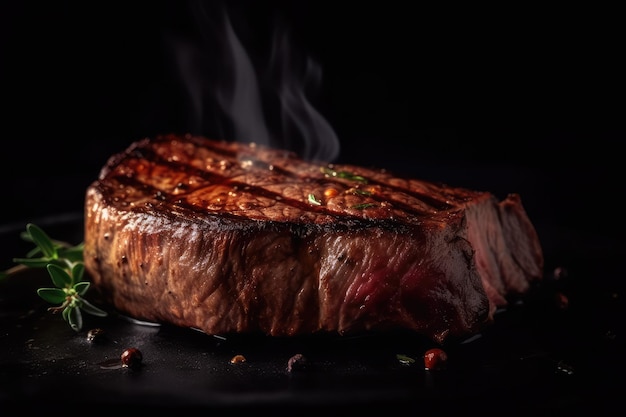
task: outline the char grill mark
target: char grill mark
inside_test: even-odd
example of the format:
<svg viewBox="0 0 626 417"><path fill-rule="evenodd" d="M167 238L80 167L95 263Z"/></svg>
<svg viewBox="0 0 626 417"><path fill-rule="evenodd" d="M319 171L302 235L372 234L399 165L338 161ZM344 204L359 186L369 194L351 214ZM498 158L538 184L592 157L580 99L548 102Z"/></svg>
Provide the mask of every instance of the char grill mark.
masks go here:
<svg viewBox="0 0 626 417"><path fill-rule="evenodd" d="M155 165L167 166L169 170L174 171L183 170L189 175L194 175L207 181L207 184L191 189L187 186L178 188L185 188L187 191L175 194L162 188L159 188L144 181L139 180L136 176L130 176L121 174L110 176L116 181L127 186L137 187L143 190L146 195L151 195L157 200L165 201L172 204L186 207L192 210L193 204L185 203L185 198L195 192L200 191L208 185L220 184L240 189L249 191L254 194L269 199L279 199L282 204L289 205L304 211L313 211L318 213L322 212L327 215L334 216L337 214L321 206L316 206L286 197L279 193L271 191L259 186L255 186L244 182L233 180L227 177L212 172L200 170L189 165L179 163L165 160L153 152L144 150L142 158L149 160ZM146 163L137 158L136 163ZM133 164L133 160L128 160L127 165Z"/></svg>
<svg viewBox="0 0 626 417"><path fill-rule="evenodd" d="M274 177L283 176L286 182L315 183L319 188L332 187L343 193L359 194L371 200L377 206L383 206L391 204L396 208L417 217L424 216L431 216L438 212L448 210L454 207L449 201L441 199L445 196L428 196L422 192L412 190L405 186L399 186L386 182L376 180L364 173L365 182L359 182L347 179L339 179L330 175L314 176L302 171L287 169L275 163L270 163L257 158L253 152L233 151L205 143L200 140L190 141L196 146L202 146L210 150L231 172L234 170L234 175L225 176L212 171L194 167L189 164L171 160L160 155L155 149L164 139L155 142L151 148L145 147L135 149L133 153L137 159L138 163L149 161L154 164L166 165L173 172L180 172L199 177L211 184L219 184L235 187L240 190L244 189L256 195L270 199L279 199L282 204L290 205L301 210L333 216L337 215L336 211L330 210L323 205L316 205L289 198L280 193L271 191L266 188L235 180L231 178L239 175L251 175L253 170L261 176L266 175L262 172L271 171ZM182 198L195 191L199 191L204 186L200 186L185 193L177 193L174 197L174 201L182 202ZM367 187L382 187L386 191L384 196L374 192L362 191ZM405 195L417 199L410 204L403 202L392 195ZM250 161L249 168L234 169L239 166L246 161ZM161 187L160 192L168 194L172 197L170 192ZM323 166L312 164L308 167L319 167L320 171ZM343 216L359 218L343 212ZM289 153L284 153L284 157L294 157ZM422 206L415 205L418 201ZM281 183L277 180L274 184Z"/></svg>

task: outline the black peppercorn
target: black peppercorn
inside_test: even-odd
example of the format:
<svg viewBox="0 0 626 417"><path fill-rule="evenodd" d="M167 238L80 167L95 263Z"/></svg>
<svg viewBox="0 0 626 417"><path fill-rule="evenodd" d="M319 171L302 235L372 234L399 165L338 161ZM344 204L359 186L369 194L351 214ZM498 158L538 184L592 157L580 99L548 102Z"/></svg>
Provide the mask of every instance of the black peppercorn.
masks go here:
<svg viewBox="0 0 626 417"><path fill-rule="evenodd" d="M306 370L309 366L307 359L304 355L298 353L289 358L287 365L287 372L292 373L290 372L302 371Z"/></svg>
<svg viewBox="0 0 626 417"><path fill-rule="evenodd" d="M89 330L87 334L87 339L89 342L96 343L101 343L105 341L106 337L106 332L101 328L95 328L90 330Z"/></svg>

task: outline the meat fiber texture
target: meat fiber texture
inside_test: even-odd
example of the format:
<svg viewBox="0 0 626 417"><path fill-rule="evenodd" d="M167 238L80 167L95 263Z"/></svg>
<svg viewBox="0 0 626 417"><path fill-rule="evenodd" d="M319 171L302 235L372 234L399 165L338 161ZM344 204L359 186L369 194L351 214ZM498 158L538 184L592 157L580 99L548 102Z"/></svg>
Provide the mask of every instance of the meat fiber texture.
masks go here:
<svg viewBox="0 0 626 417"><path fill-rule="evenodd" d="M494 320L494 312L515 296L526 293L533 282L543 277L543 255L538 236L516 193L500 201L491 193L396 176L386 170L305 161L290 152L248 143L219 141L188 135L166 135L138 140L127 149L111 157L86 192L84 258L93 286L114 309L137 319L197 329L211 335L256 334L285 337L318 334L342 335L400 330L414 332L440 343L472 336Z"/></svg>

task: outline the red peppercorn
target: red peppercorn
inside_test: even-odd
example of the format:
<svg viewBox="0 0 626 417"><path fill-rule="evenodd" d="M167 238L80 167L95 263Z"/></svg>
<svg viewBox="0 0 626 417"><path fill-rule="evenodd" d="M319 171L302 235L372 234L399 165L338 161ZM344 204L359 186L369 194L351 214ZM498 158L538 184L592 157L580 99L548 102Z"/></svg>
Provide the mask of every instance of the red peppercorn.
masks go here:
<svg viewBox="0 0 626 417"><path fill-rule="evenodd" d="M141 351L136 348L132 347L127 349L122 352L121 357L121 361L122 367L127 368L132 368L134 369L140 367L142 362L143 358Z"/></svg>
<svg viewBox="0 0 626 417"><path fill-rule="evenodd" d="M435 370L444 369L447 365L448 358L447 353L443 350L439 348L431 348L424 353L424 365L426 370Z"/></svg>
<svg viewBox="0 0 626 417"><path fill-rule="evenodd" d="M558 267L554 269L553 274L553 278L557 280L563 279L568 277L568 270L564 267Z"/></svg>
<svg viewBox="0 0 626 417"><path fill-rule="evenodd" d="M560 310L565 310L567 309L569 305L569 301L568 297L564 294L560 292L559 292L555 294L555 301L557 308L562 309Z"/></svg>
<svg viewBox="0 0 626 417"><path fill-rule="evenodd" d="M230 361L231 364L238 364L246 362L246 359L244 355L238 354L234 356L233 356Z"/></svg>

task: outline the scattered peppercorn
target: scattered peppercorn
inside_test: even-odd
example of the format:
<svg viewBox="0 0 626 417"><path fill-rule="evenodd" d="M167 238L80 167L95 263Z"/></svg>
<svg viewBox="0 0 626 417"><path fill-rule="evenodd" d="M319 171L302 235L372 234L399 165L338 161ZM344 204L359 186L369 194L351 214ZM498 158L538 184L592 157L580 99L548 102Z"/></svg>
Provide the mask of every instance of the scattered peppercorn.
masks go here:
<svg viewBox="0 0 626 417"><path fill-rule="evenodd" d="M240 354L236 354L238 355L233 356L230 361L231 364L238 364L246 362L246 357Z"/></svg>
<svg viewBox="0 0 626 417"><path fill-rule="evenodd" d="M287 365L287 369L286 367L288 373L299 371L303 371L307 369L309 364L307 359L303 354L298 353L289 358Z"/></svg>
<svg viewBox="0 0 626 417"><path fill-rule="evenodd" d="M569 304L569 298L565 294L561 292L557 292L555 295L555 303L557 307L561 310L565 310L568 308Z"/></svg>
<svg viewBox="0 0 626 417"><path fill-rule="evenodd" d="M89 342L96 343L101 343L105 341L106 337L106 332L101 328L95 328L90 330L89 330L87 334L87 339Z"/></svg>
<svg viewBox="0 0 626 417"><path fill-rule="evenodd" d="M121 364L123 368L127 368L136 369L140 367L142 363L143 356L140 350L136 348L132 347L127 349L122 352L121 357Z"/></svg>
<svg viewBox="0 0 626 417"><path fill-rule="evenodd" d="M553 278L557 280L563 279L568 277L568 270L564 267L559 267L556 267L553 272Z"/></svg>
<svg viewBox="0 0 626 417"><path fill-rule="evenodd" d="M439 348L431 348L424 353L424 365L426 370L438 370L446 368L448 359L447 353L443 350Z"/></svg>

